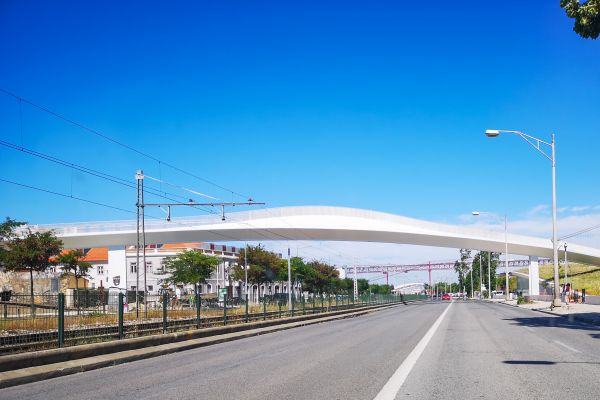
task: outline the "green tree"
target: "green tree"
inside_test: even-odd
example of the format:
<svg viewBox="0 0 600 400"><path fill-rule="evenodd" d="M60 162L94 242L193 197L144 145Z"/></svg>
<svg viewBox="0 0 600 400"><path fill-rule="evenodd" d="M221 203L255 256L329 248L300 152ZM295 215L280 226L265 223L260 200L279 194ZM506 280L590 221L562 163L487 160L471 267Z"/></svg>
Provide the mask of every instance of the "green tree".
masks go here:
<svg viewBox="0 0 600 400"><path fill-rule="evenodd" d="M560 5L565 11L568 17L575 20L573 30L582 37L585 38L597 39L600 34L600 0L589 0L585 1L575 0L561 0Z"/></svg>
<svg viewBox="0 0 600 400"><path fill-rule="evenodd" d="M31 232L29 229L23 238L14 238L7 243L7 250L4 255L4 266L6 270L11 271L28 270L30 278L30 291L32 312L34 312L34 305L33 272L43 272L56 263L56 258L60 253L62 246L62 241L57 238L52 231L42 232Z"/></svg>
<svg viewBox="0 0 600 400"><path fill-rule="evenodd" d="M509 293L512 292L516 292L518 285L518 278L515 276L509 276ZM500 289L505 291L506 289L506 280L504 279L499 279L497 283L497 285Z"/></svg>
<svg viewBox="0 0 600 400"><path fill-rule="evenodd" d="M237 264L233 270L234 279L243 281L245 277L244 270L244 263L247 259L248 265L248 282L251 284L257 284L259 291L259 299L260 297L260 286L265 283L269 283L274 282L277 278L282 276L284 267L282 260L278 255L273 252L267 250L261 245L255 246L247 246L247 256L245 256L246 249L242 249L239 254ZM287 264L285 264L285 274L287 280Z"/></svg>
<svg viewBox="0 0 600 400"><path fill-rule="evenodd" d="M5 222L0 223L0 267L4 266L4 255L6 254L9 242L16 238L16 229L20 226L24 225L25 223L14 220L6 216Z"/></svg>
<svg viewBox="0 0 600 400"><path fill-rule="evenodd" d="M466 278L470 268L469 267L468 261L471 256L471 250L465 249L460 249L460 259L455 262L454 268L458 275L459 283L461 287L460 291L462 291L462 287L470 287L470 277L467 285L465 277Z"/></svg>
<svg viewBox="0 0 600 400"><path fill-rule="evenodd" d="M369 288L372 294L391 294L391 293L393 289L393 285L379 284L371 284L370 283Z"/></svg>
<svg viewBox="0 0 600 400"><path fill-rule="evenodd" d="M473 260L473 281L474 291L478 291L480 275L480 255L483 269L482 274L482 282L487 288L488 284L488 263L490 267L491 288L496 288L496 270L499 259L499 253L489 252L484 251L475 254ZM469 279L467 287L470 287L470 275L466 275Z"/></svg>
<svg viewBox="0 0 600 400"><path fill-rule="evenodd" d="M361 294L368 292L370 287L369 282L367 279L357 279L357 285L358 293Z"/></svg>
<svg viewBox="0 0 600 400"><path fill-rule="evenodd" d="M164 279L164 282L174 284L191 284L196 287L200 284L205 283L215 270L220 260L216 257L207 255L197 250L186 250L174 257L167 257L165 264L165 274L168 274L168 277Z"/></svg>
<svg viewBox="0 0 600 400"><path fill-rule="evenodd" d="M73 275L75 279L77 311L79 315L80 310L79 299L79 294L78 279L87 277L89 271L92 267L92 265L84 260L85 254L80 250L68 250L70 251L63 252L56 257L56 262L62 266L60 267L63 271L63 276Z"/></svg>
<svg viewBox="0 0 600 400"><path fill-rule="evenodd" d="M335 267L320 261L314 260L307 263L308 267L313 269L313 271L305 282L305 287L309 292L318 294L331 293L333 288L333 283L335 278L339 279L339 272Z"/></svg>

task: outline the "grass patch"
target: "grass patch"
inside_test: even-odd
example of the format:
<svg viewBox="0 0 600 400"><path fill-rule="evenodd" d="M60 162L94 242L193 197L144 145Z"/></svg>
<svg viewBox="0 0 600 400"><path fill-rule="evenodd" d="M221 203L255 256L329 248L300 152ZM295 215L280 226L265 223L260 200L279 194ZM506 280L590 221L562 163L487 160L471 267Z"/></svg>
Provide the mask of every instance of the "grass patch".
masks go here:
<svg viewBox="0 0 600 400"><path fill-rule="evenodd" d="M569 263L567 274L568 281L575 290L586 289L586 294L591 295L600 295L600 267L573 263ZM553 265L544 265L539 267L539 272L540 278L550 282L553 280ZM564 285L565 273L564 264L559 266L559 271L560 283ZM528 273L528 269L523 269L518 272Z"/></svg>

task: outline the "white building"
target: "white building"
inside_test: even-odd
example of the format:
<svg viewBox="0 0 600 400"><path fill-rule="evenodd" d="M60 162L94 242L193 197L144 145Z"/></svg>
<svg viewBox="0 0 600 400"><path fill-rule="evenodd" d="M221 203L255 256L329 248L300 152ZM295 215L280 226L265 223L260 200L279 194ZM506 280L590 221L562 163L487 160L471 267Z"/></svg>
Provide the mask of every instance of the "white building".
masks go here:
<svg viewBox="0 0 600 400"><path fill-rule="evenodd" d="M149 295L158 295L160 290L164 285L166 259L187 250L196 250L208 255L217 257L221 261L212 276L199 289L201 294L212 293L217 293L220 288L232 286L231 296L236 297L243 297L243 290L244 282L232 279L230 284L229 278L237 261L240 249L234 246L206 243L186 243L147 245L145 255L145 269L138 272L138 256L135 246L108 248L98 248L84 249L84 260L92 264L89 274L87 288L96 289L101 287L132 291L143 290L145 273L146 289ZM273 282L260 285L260 294L271 295L281 293L288 293L287 282ZM250 284L248 291L250 302L259 302L259 294L258 285ZM301 291L301 285L292 285L293 295L299 298ZM177 285L184 292L193 290L192 286ZM143 264L143 251L139 253L139 263Z"/></svg>

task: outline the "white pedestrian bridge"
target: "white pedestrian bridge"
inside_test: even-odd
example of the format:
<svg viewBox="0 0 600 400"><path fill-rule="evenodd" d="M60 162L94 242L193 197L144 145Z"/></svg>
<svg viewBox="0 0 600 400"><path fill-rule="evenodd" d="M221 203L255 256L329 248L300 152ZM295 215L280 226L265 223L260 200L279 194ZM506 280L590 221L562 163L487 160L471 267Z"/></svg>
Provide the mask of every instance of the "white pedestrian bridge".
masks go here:
<svg viewBox="0 0 600 400"><path fill-rule="evenodd" d="M456 248L465 248L504 253L504 232L476 229L470 227L437 223L369 210L326 206L302 206L298 207L268 208L257 210L228 213L225 220L221 221L221 215L206 215L190 218L177 218L170 221L145 218L146 244L158 243L293 240L377 242ZM53 229L66 248L79 248L132 245L136 243L136 220L40 225L29 226L34 230L44 230ZM530 281L537 282L537 257L553 258L552 239L508 234L509 254L529 256L532 261L530 271ZM600 250L569 243L569 260L589 264L600 265Z"/></svg>

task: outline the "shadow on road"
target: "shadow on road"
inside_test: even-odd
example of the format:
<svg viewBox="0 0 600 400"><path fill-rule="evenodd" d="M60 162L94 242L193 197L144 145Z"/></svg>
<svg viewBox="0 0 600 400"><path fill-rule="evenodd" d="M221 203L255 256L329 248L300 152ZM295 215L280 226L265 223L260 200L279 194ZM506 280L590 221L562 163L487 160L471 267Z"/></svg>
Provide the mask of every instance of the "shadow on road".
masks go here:
<svg viewBox="0 0 600 400"><path fill-rule="evenodd" d="M549 316L547 317L530 317L508 318L503 319L506 321L510 321L514 324L520 326L525 326L534 328L537 327L548 327L570 329L590 332L590 336L594 338L600 339L600 326L597 326L575 320L571 316L559 317L553 317ZM598 319L598 314L594 313L586 313L584 314L578 314L579 317L591 319Z"/></svg>
<svg viewBox="0 0 600 400"><path fill-rule="evenodd" d="M590 362L580 361L582 362L574 361L551 361L529 360L507 360L502 362L505 364L514 365L545 365L568 364L592 364L599 365L600 362Z"/></svg>

